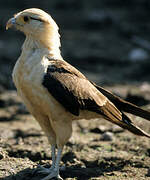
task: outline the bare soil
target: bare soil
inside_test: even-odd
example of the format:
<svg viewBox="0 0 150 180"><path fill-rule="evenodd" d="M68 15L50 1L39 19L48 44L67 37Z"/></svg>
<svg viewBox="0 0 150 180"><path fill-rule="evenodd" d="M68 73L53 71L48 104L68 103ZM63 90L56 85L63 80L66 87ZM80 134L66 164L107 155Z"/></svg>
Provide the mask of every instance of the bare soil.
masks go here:
<svg viewBox="0 0 150 180"><path fill-rule="evenodd" d="M73 127L74 130L71 138L65 147L63 152L62 165L66 165L66 170L61 172L61 176L66 180L97 180L99 179L104 180L108 179L111 180L118 180L133 179L135 180L150 179L150 142L148 138L140 137L134 135L129 132L109 123L102 119L94 119L89 121L83 120L76 122L74 122ZM36 121L33 118L26 110L22 104L20 98L17 96L15 91L7 91L1 94L0 107L0 180L40 180L44 175L37 173L37 166L41 165L45 167L50 167L51 162L50 147L47 140ZM137 97L143 102L147 102L145 108L149 109L150 92L146 87L150 86L144 84L137 86L122 86L106 87L118 95L118 91L122 97L129 97L128 93L130 92L130 97ZM134 122L149 133L150 131L149 122L137 117L130 116ZM108 134L109 139L104 135ZM139 98L138 93L142 94Z"/></svg>

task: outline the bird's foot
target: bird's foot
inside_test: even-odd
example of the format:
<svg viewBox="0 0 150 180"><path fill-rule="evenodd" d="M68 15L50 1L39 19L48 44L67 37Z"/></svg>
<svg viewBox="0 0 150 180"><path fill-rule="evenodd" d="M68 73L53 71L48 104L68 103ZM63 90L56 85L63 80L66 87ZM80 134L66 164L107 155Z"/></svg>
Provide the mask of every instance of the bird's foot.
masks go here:
<svg viewBox="0 0 150 180"><path fill-rule="evenodd" d="M52 165L50 168L46 168L42 166L38 166L37 169L38 173L44 174L48 174L53 173L51 172L55 169L54 168ZM66 167L64 166L62 166L58 169L61 171L65 171Z"/></svg>
<svg viewBox="0 0 150 180"><path fill-rule="evenodd" d="M52 165L51 168L46 168L42 166L38 166L37 168L37 172L40 174L49 174L53 171L54 167Z"/></svg>
<svg viewBox="0 0 150 180"><path fill-rule="evenodd" d="M60 171L58 171L54 168L49 175L42 179L40 180L49 180L53 178L57 178L59 180L64 180L60 177L59 172Z"/></svg>

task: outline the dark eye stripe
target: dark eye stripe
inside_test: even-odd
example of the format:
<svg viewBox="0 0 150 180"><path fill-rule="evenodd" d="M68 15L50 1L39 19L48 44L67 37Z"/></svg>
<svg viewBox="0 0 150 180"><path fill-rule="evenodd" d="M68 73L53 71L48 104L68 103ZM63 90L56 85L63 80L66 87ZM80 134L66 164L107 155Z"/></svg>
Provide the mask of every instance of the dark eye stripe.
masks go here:
<svg viewBox="0 0 150 180"><path fill-rule="evenodd" d="M37 18L31 17L29 18L31 19L43 22L43 20Z"/></svg>

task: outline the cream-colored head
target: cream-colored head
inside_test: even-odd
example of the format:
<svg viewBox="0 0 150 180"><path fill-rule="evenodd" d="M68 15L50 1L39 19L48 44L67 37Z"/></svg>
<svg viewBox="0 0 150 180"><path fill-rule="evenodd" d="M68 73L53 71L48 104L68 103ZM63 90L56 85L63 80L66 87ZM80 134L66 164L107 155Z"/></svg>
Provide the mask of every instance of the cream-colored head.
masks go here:
<svg viewBox="0 0 150 180"><path fill-rule="evenodd" d="M53 49L54 51L54 48L59 49L60 45L60 36L58 32L58 26L49 14L40 9L34 8L30 8L15 14L13 18L9 19L6 25L6 29L11 28L9 27L14 27L18 30L22 31L26 36L26 37L38 42L45 47L52 50Z"/></svg>

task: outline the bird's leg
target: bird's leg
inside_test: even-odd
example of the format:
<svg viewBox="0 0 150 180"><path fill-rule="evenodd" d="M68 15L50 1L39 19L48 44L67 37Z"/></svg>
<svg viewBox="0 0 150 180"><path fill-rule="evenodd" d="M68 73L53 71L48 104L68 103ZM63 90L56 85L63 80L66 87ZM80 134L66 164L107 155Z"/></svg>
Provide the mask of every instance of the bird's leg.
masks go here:
<svg viewBox="0 0 150 180"><path fill-rule="evenodd" d="M52 170L50 174L41 180L48 180L55 177L62 180L62 179L59 174L59 169L60 171L59 167L60 168L59 166L61 158L62 150L62 148L58 148L57 155L54 168Z"/></svg>
<svg viewBox="0 0 150 180"><path fill-rule="evenodd" d="M56 153L56 146L54 145L52 145L51 150L52 164L50 168L45 168L41 166L39 167L40 171L39 169L38 172L44 174L48 174L52 172L55 167Z"/></svg>
<svg viewBox="0 0 150 180"><path fill-rule="evenodd" d="M55 167L56 153L56 146L54 145L53 144L51 150L52 164L50 170L54 169Z"/></svg>

